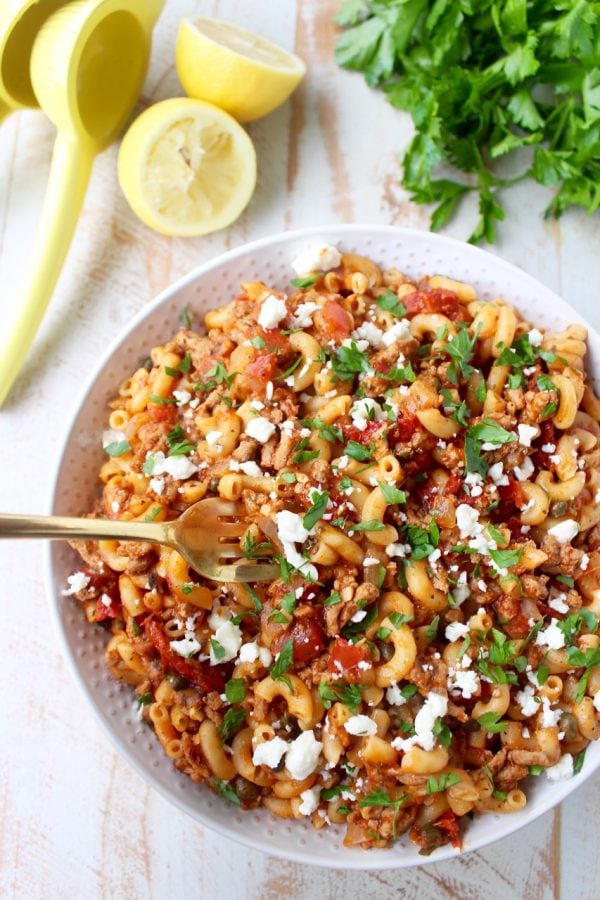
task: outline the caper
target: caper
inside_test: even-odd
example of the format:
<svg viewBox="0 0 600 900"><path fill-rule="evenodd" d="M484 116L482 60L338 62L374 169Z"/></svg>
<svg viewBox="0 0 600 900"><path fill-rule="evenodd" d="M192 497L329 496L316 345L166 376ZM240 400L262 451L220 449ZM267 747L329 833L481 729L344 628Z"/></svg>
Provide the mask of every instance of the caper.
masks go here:
<svg viewBox="0 0 600 900"><path fill-rule="evenodd" d="M567 503L564 501L557 501L550 506L550 512L553 517L557 517L564 516L567 512Z"/></svg>
<svg viewBox="0 0 600 900"><path fill-rule="evenodd" d="M259 787L243 777L238 775L234 780L234 791L242 802L251 803L257 799L260 792Z"/></svg>
<svg viewBox="0 0 600 900"><path fill-rule="evenodd" d="M395 650L393 644L389 642L383 642L379 645L381 658L387 663L394 655Z"/></svg>
<svg viewBox="0 0 600 900"><path fill-rule="evenodd" d="M578 734L578 728L577 721L574 715L568 712L563 712L559 720L559 730L564 733L566 741L574 740Z"/></svg>

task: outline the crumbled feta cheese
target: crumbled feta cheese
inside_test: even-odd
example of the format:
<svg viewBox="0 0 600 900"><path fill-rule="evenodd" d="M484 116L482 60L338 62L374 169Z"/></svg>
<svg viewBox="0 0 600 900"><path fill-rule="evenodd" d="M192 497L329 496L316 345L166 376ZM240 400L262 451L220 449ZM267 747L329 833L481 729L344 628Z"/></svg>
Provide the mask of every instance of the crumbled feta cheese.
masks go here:
<svg viewBox="0 0 600 900"><path fill-rule="evenodd" d="M529 341L532 346L540 346L543 340L543 336L541 332L536 328L535 328L528 332L528 337Z"/></svg>
<svg viewBox="0 0 600 900"><path fill-rule="evenodd" d="M543 728L548 728L556 726L559 722L563 711L560 708L552 709L549 699L544 696L541 697L542 710L541 724Z"/></svg>
<svg viewBox="0 0 600 900"><path fill-rule="evenodd" d="M190 636L186 634L186 636L177 640L170 641L170 646L172 650L182 657L189 657L201 649L201 645L198 641L195 636Z"/></svg>
<svg viewBox="0 0 600 900"><path fill-rule="evenodd" d="M470 492L470 496L475 497L480 496L483 491L483 481L481 476L479 473L472 472L465 474L464 483L469 486Z"/></svg>
<svg viewBox="0 0 600 900"><path fill-rule="evenodd" d="M188 403L191 399L192 395L189 391L185 390L174 390L173 395L177 402L177 406L181 407Z"/></svg>
<svg viewBox="0 0 600 900"><path fill-rule="evenodd" d="M536 635L536 644L540 646L546 646L550 649L560 649L565 646L565 637L562 631L558 626L558 620L552 617L550 624Z"/></svg>
<svg viewBox="0 0 600 900"><path fill-rule="evenodd" d="M452 595L454 599L456 606L460 606L470 595L470 589L467 583L467 572L461 572L457 580L456 584L452 590Z"/></svg>
<svg viewBox="0 0 600 900"><path fill-rule="evenodd" d="M395 557L399 557L403 558L411 552L412 548L410 544L391 543L385 547L385 551L387 556L391 558Z"/></svg>
<svg viewBox="0 0 600 900"><path fill-rule="evenodd" d="M448 687L453 690L458 690L464 699L469 699L480 690L480 680L477 674L472 671L457 670L450 677L448 683Z"/></svg>
<svg viewBox="0 0 600 900"><path fill-rule="evenodd" d="M223 434L221 431L216 430L212 430L207 433L205 437L206 442L209 446L213 446L217 445L220 439L222 438Z"/></svg>
<svg viewBox="0 0 600 900"><path fill-rule="evenodd" d="M165 482L163 478L157 477L152 477L149 482L149 488L155 493L159 496L161 496L164 490Z"/></svg>
<svg viewBox="0 0 600 900"><path fill-rule="evenodd" d="M267 668L272 664L273 658L271 651L265 647L259 647L259 661L263 667Z"/></svg>
<svg viewBox="0 0 600 900"><path fill-rule="evenodd" d="M245 433L259 442L263 444L267 442L272 436L276 430L276 426L266 418L258 416L251 419L246 426Z"/></svg>
<svg viewBox="0 0 600 900"><path fill-rule="evenodd" d="M549 454L553 454L556 450L556 445L552 443L547 443L542 445L541 450L546 453Z"/></svg>
<svg viewBox="0 0 600 900"><path fill-rule="evenodd" d="M318 304L313 302L304 302L306 303L299 304L291 318L290 324L292 328L300 328L302 329L311 327L313 323L312 318L312 314L319 309Z"/></svg>
<svg viewBox="0 0 600 900"><path fill-rule="evenodd" d="M475 536L481 532L482 527L479 523L479 512L474 508L466 504L459 504L456 511L456 522L460 532L460 538L463 539L467 537Z"/></svg>
<svg viewBox="0 0 600 900"><path fill-rule="evenodd" d="M589 565L590 559L588 554L584 553L581 558L579 564L582 571L586 571Z"/></svg>
<svg viewBox="0 0 600 900"><path fill-rule="evenodd" d="M291 744L286 754L285 765L289 773L293 779L300 781L308 777L315 770L322 747L322 743L316 740L313 730L308 730L299 735Z"/></svg>
<svg viewBox="0 0 600 900"><path fill-rule="evenodd" d="M365 567L369 567L375 565L379 565L379 559L375 557L365 557L363 561L363 566Z"/></svg>
<svg viewBox="0 0 600 900"><path fill-rule="evenodd" d="M353 331L351 336L356 340L366 340L370 346L376 349L380 347L382 343L383 333L380 329L371 322L365 321L361 326Z"/></svg>
<svg viewBox="0 0 600 900"><path fill-rule="evenodd" d="M341 255L337 248L331 245L324 244L311 246L302 252L292 261L291 265L294 271L299 275L304 275L311 272L320 271L327 271L338 267L341 262Z"/></svg>
<svg viewBox="0 0 600 900"><path fill-rule="evenodd" d="M598 690L594 695L593 700L593 704L595 708L599 713L600 711L600 690Z"/></svg>
<svg viewBox="0 0 600 900"><path fill-rule="evenodd" d="M257 463L253 461L247 461L239 464L239 468L242 472L248 476L253 477L262 477L264 473Z"/></svg>
<svg viewBox="0 0 600 900"><path fill-rule="evenodd" d="M308 816L318 808L320 799L320 793L321 789L318 787L314 787L301 792L300 796L302 801L297 810L303 815Z"/></svg>
<svg viewBox="0 0 600 900"><path fill-rule="evenodd" d="M513 471L518 481L527 481L534 472L534 464L530 457L525 457L521 466L514 466Z"/></svg>
<svg viewBox="0 0 600 900"><path fill-rule="evenodd" d="M386 699L389 704L398 707L407 703L406 698L402 695L401 690L398 684L394 683L386 689Z"/></svg>
<svg viewBox="0 0 600 900"><path fill-rule="evenodd" d="M358 623L365 619L367 614L366 610L359 610L355 613L354 613L350 620L355 623Z"/></svg>
<svg viewBox="0 0 600 900"><path fill-rule="evenodd" d="M113 443L121 443L125 438L124 433L113 429L109 429L102 432L102 446L104 449L108 446Z"/></svg>
<svg viewBox="0 0 600 900"><path fill-rule="evenodd" d="M242 643L242 634L239 626L232 624L229 620L218 627L214 635L214 640L218 642L224 651L224 655L217 659L211 641L210 658L210 666L219 665L234 659L237 655Z"/></svg>
<svg viewBox="0 0 600 900"><path fill-rule="evenodd" d="M531 440L539 434L539 430L537 426L533 426L526 424L520 424L517 426L518 434L518 443L525 447L531 447Z"/></svg>
<svg viewBox="0 0 600 900"><path fill-rule="evenodd" d="M572 777L574 773L573 766L573 758L571 754L567 753L561 757L558 763L553 766L546 768L546 775L549 781L559 781L568 779Z"/></svg>
<svg viewBox="0 0 600 900"><path fill-rule="evenodd" d="M414 724L415 730L415 735L405 739L398 737L392 741L392 746L396 749L406 751L416 744L426 750L432 750L435 745L436 740L433 729L437 719L445 715L448 707L448 698L436 692L431 692L416 716Z"/></svg>
<svg viewBox="0 0 600 900"><path fill-rule="evenodd" d="M579 525L574 519L566 519L549 528L547 533L556 538L559 543L564 544L569 542L579 533Z"/></svg>
<svg viewBox="0 0 600 900"><path fill-rule="evenodd" d="M278 767L283 756L288 750L290 745L285 741L276 735L270 740L260 743L254 750L252 758L254 765L264 765L274 769Z"/></svg>
<svg viewBox="0 0 600 900"><path fill-rule="evenodd" d="M283 546L285 559L303 574L316 580L318 576L316 567L308 563L295 547L295 543L305 543L310 533L304 527L302 523L302 517L285 509L276 513L275 517L279 538Z"/></svg>
<svg viewBox="0 0 600 900"><path fill-rule="evenodd" d="M163 474L168 474L172 476L174 480L185 480L198 471L198 467L186 456L177 456L165 457L164 453L157 451L154 455L154 464L152 470L152 475L156 477Z"/></svg>
<svg viewBox="0 0 600 900"><path fill-rule="evenodd" d="M375 722L366 715L354 715L347 720L344 724L344 727L347 732L352 735L361 736L374 735L377 731L377 726Z"/></svg>
<svg viewBox="0 0 600 900"><path fill-rule="evenodd" d="M540 703L534 694L534 688L530 685L526 685L523 689L516 694L516 700L520 707L523 715L527 718L536 714L540 708Z"/></svg>
<svg viewBox="0 0 600 900"><path fill-rule="evenodd" d="M398 341L405 340L409 340L412 336L410 330L410 323L408 319L401 319L393 324L390 328L385 331L382 338L383 344L387 347Z"/></svg>
<svg viewBox="0 0 600 900"><path fill-rule="evenodd" d="M569 612L569 605L565 602L566 598L566 594L562 593L553 598L548 601L548 606L552 609L562 614L565 614Z"/></svg>
<svg viewBox="0 0 600 900"><path fill-rule="evenodd" d="M266 330L274 329L287 315L287 308L284 300L272 294L268 294L262 303L259 315L257 320L259 325Z"/></svg>
<svg viewBox="0 0 600 900"><path fill-rule="evenodd" d="M365 430L370 421L381 421L386 419L386 414L378 403L369 397L356 400L350 410L350 415L352 419L353 425L361 431Z"/></svg>
<svg viewBox="0 0 600 900"><path fill-rule="evenodd" d="M239 651L238 662L243 663L245 662L250 663L255 662L259 657L259 647L256 641L242 644Z"/></svg>
<svg viewBox="0 0 600 900"><path fill-rule="evenodd" d="M445 633L446 639L450 642L456 641L468 634L470 629L468 625L460 622L451 622L446 626Z"/></svg>
<svg viewBox="0 0 600 900"><path fill-rule="evenodd" d="M488 472L490 477L496 486L505 486L509 484L508 476L504 472L503 463L500 461L490 466Z"/></svg>
<svg viewBox="0 0 600 900"><path fill-rule="evenodd" d="M68 588L62 591L63 596L70 596L86 588L90 582L90 577L82 571L79 571L67 577Z"/></svg>

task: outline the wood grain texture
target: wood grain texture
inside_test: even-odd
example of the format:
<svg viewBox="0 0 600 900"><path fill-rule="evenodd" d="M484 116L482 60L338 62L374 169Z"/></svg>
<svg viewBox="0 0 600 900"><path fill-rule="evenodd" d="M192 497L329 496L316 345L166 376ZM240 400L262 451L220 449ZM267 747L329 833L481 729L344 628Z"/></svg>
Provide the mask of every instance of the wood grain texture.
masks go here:
<svg viewBox="0 0 600 900"><path fill-rule="evenodd" d="M560 897L593 900L600 877L598 807L600 776L587 783L554 813L496 845L456 860L403 871L348 873L299 866L251 852L196 825L146 786L111 748L82 699L57 648L46 611L40 546L14 543L0 546L4 615L0 638L1 695L0 794L0 896L8 898L136 898L208 897L212 900L298 898L329 900L356 895L374 900L431 898L551 900ZM215 0L200 2L169 0L157 28L152 60L140 107L181 92L173 66L173 45L180 16L199 12L237 21L299 52L309 63L309 76L288 104L249 128L259 154L259 185L249 208L231 229L199 240L168 239L152 233L134 218L116 185L114 147L98 159L75 240L53 301L19 381L0 417L0 436L6 476L1 490L2 508L14 511L41 511L48 492L52 457L82 381L108 342L146 301L196 264L247 240L297 226L344 221L370 221L428 228L428 212L411 204L399 183L399 153L411 137L409 118L391 108L357 76L338 70L331 59L335 33L330 17L339 5L331 0ZM593 321L596 317L594 280L598 284L599 219L568 214L560 226L537 217L547 195L542 187L523 185L507 198L508 221L494 250L561 293ZM0 336L6 333L25 270L32 262L32 234L47 175L54 130L39 112L23 112L6 121L0 132ZM463 239L470 232L476 210L467 207L448 230Z"/></svg>

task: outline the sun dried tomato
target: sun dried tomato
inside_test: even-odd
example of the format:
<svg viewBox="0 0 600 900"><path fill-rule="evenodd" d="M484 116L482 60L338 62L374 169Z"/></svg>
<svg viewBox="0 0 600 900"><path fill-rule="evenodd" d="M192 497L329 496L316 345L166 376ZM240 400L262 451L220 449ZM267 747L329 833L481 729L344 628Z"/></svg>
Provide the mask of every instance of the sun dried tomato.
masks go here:
<svg viewBox="0 0 600 900"><path fill-rule="evenodd" d="M218 691L220 694L224 689L224 679L218 667L208 667L196 661L193 663L181 657L173 651L161 624L157 619L151 617L146 620L143 626L148 638L159 653L162 665L171 672L179 675L204 692Z"/></svg>
<svg viewBox="0 0 600 900"><path fill-rule="evenodd" d="M364 430L361 430L354 425L350 424L343 425L342 430L346 440L351 440L364 445L368 445L373 438L381 431L384 423L380 422L367 422Z"/></svg>
<svg viewBox="0 0 600 900"><path fill-rule="evenodd" d="M147 410L149 417L152 422L174 422L177 417L177 410L175 404L153 404L151 401L148 405Z"/></svg>
<svg viewBox="0 0 600 900"><path fill-rule="evenodd" d="M329 657L328 664L328 671L339 676L346 676L353 670L357 670L359 663L366 660L366 654L362 648L340 637L337 637Z"/></svg>
<svg viewBox="0 0 600 900"><path fill-rule="evenodd" d="M273 353L260 352L255 359L249 362L244 372L244 376L251 381L256 381L265 384L273 379L276 371L278 357Z"/></svg>
<svg viewBox="0 0 600 900"><path fill-rule="evenodd" d="M504 522L514 515L515 511L519 511L526 501L520 483L509 477L509 484L498 487L499 500L500 500L498 507L492 511L492 517L494 522Z"/></svg>
<svg viewBox="0 0 600 900"><path fill-rule="evenodd" d="M457 816L450 808L443 813L441 817L434 822L434 826L440 829L446 833L450 840L450 843L456 848L461 848L461 839Z"/></svg>
<svg viewBox="0 0 600 900"><path fill-rule="evenodd" d="M421 427L418 419L412 415L402 413L399 417L394 425L389 431L387 437L388 444L392 449L399 443L405 443L409 441L414 433Z"/></svg>
<svg viewBox="0 0 600 900"><path fill-rule="evenodd" d="M324 329L334 341L340 342L348 337L352 329L352 321L346 311L335 301L329 300L324 305L320 311L320 316L324 325Z"/></svg>
<svg viewBox="0 0 600 900"><path fill-rule="evenodd" d="M441 289L425 290L420 290L401 299L409 314L428 313L436 313L444 315L452 321L468 321L468 313L456 294L452 291Z"/></svg>

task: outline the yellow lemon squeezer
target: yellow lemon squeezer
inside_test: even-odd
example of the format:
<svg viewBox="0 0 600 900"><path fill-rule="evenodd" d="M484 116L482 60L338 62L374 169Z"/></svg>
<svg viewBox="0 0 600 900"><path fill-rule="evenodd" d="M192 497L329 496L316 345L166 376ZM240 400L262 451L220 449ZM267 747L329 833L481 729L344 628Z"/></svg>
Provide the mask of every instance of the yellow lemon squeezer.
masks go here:
<svg viewBox="0 0 600 900"><path fill-rule="evenodd" d="M59 8L65 5L68 0L0 0L0 122L15 110L23 108L37 108L39 104L33 90L30 74L30 63L32 48L36 36L46 19Z"/></svg>
<svg viewBox="0 0 600 900"><path fill-rule="evenodd" d="M12 331L0 353L0 405L4 401L29 349L54 289L70 244L85 195L95 156L114 141L129 117L139 96L146 72L150 53L152 29L164 6L166 0L78 0L62 5L54 1L55 10L43 24L33 43L30 71L33 91L40 106L58 128L46 194L38 225L32 275Z"/></svg>

